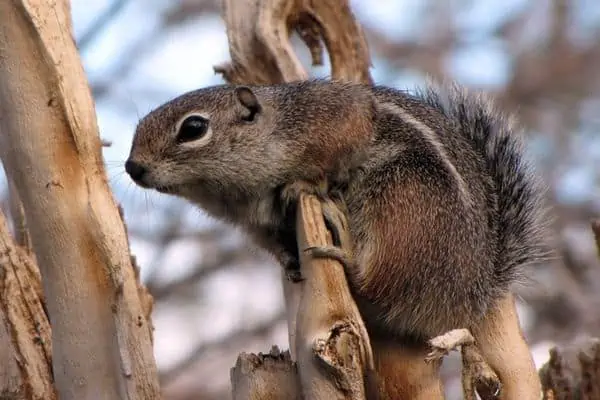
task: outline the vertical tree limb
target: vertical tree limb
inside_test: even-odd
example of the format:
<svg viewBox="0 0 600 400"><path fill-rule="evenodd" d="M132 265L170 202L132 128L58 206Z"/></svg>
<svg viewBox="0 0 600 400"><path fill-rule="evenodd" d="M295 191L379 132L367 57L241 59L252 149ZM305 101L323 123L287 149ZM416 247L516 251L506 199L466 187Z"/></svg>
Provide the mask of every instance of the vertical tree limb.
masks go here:
<svg viewBox="0 0 600 400"><path fill-rule="evenodd" d="M372 383L364 380L374 369L374 364L370 340L358 309L351 295L343 267L339 262L329 259L315 259L303 252L306 248L332 246L331 238L325 226L320 202L313 196L301 195L297 218L298 247L301 255L302 274L305 280L298 285L302 285L296 325L296 347L299 374L304 396L311 399L366 399L365 386Z"/></svg>
<svg viewBox="0 0 600 400"><path fill-rule="evenodd" d="M53 366L56 388L61 399L105 399L127 398L153 399L159 396L158 380L147 319L141 306L123 224L108 185L102 159L94 106L73 38L68 1L9 0L0 3L0 52L0 156L8 176L13 181L24 208L33 247L40 268L52 330Z"/></svg>

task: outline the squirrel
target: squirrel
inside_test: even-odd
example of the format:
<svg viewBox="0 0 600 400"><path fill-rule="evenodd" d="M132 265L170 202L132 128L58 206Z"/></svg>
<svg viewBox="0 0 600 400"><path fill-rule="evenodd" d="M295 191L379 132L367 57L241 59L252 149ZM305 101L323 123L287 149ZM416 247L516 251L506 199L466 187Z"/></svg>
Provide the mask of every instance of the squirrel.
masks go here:
<svg viewBox="0 0 600 400"><path fill-rule="evenodd" d="M512 284L521 280L527 265L545 259L544 189L524 155L523 140L514 118L498 111L491 100L479 93L472 93L457 84L429 85L413 94L384 86L315 79L274 85L219 85L186 93L156 108L138 122L125 170L138 185L189 200L214 217L242 228L258 245L273 254L285 268L291 281L301 280L294 216L294 184L307 181L318 195L334 197L343 201L353 246L346 268L350 286L369 331L422 343L452 329L463 327L482 331L503 319L513 319L514 303L506 303ZM506 354L489 364L511 382L503 387L511 398L534 398L540 390L527 346L519 349L527 352L519 366ZM499 343L498 333L474 334L477 341ZM515 369L531 377L528 389L514 379Z"/></svg>

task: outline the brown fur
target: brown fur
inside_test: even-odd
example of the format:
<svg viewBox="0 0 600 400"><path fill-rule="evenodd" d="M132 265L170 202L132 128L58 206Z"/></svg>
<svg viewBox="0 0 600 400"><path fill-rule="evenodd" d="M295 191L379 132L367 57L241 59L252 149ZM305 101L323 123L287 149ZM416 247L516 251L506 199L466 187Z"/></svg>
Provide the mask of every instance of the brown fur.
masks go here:
<svg viewBox="0 0 600 400"><path fill-rule="evenodd" d="M349 227L355 244L354 257L356 267L348 271L351 286L370 331L403 341L421 343L450 329L490 325L501 318L495 309L506 300L510 285L522 276L523 267L544 257L541 200L542 192L522 155L519 133L510 119L495 111L488 101L454 86L438 91L430 89L414 97L390 88L319 81L312 81L237 89L232 86L218 86L184 94L148 114L138 125L129 160L142 166L146 173L137 179L138 184L187 198L214 216L244 228L257 243L276 256L289 271L299 267L293 222L293 200L282 194L286 186L298 181L325 182L347 203ZM179 145L175 140L177 122L190 113L199 113L211 120L209 138ZM249 115L255 116L251 122L244 119Z"/></svg>

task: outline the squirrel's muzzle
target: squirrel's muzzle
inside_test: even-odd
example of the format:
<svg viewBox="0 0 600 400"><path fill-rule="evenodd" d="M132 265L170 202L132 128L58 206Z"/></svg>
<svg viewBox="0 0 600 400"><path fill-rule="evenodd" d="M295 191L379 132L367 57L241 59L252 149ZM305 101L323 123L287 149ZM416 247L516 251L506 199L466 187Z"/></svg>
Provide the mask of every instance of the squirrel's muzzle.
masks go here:
<svg viewBox="0 0 600 400"><path fill-rule="evenodd" d="M147 171L146 167L136 162L131 160L127 160L125 164L125 170L136 183L143 185L143 178Z"/></svg>

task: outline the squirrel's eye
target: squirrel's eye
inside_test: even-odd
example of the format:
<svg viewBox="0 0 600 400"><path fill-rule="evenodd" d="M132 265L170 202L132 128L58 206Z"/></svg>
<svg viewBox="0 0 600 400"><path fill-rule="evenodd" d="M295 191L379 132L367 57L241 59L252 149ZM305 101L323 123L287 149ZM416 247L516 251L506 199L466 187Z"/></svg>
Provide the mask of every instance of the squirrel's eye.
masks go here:
<svg viewBox="0 0 600 400"><path fill-rule="evenodd" d="M177 142L186 142L195 140L199 139L205 135L208 131L209 121L205 118L198 115L193 115L188 117L181 123L177 137Z"/></svg>

